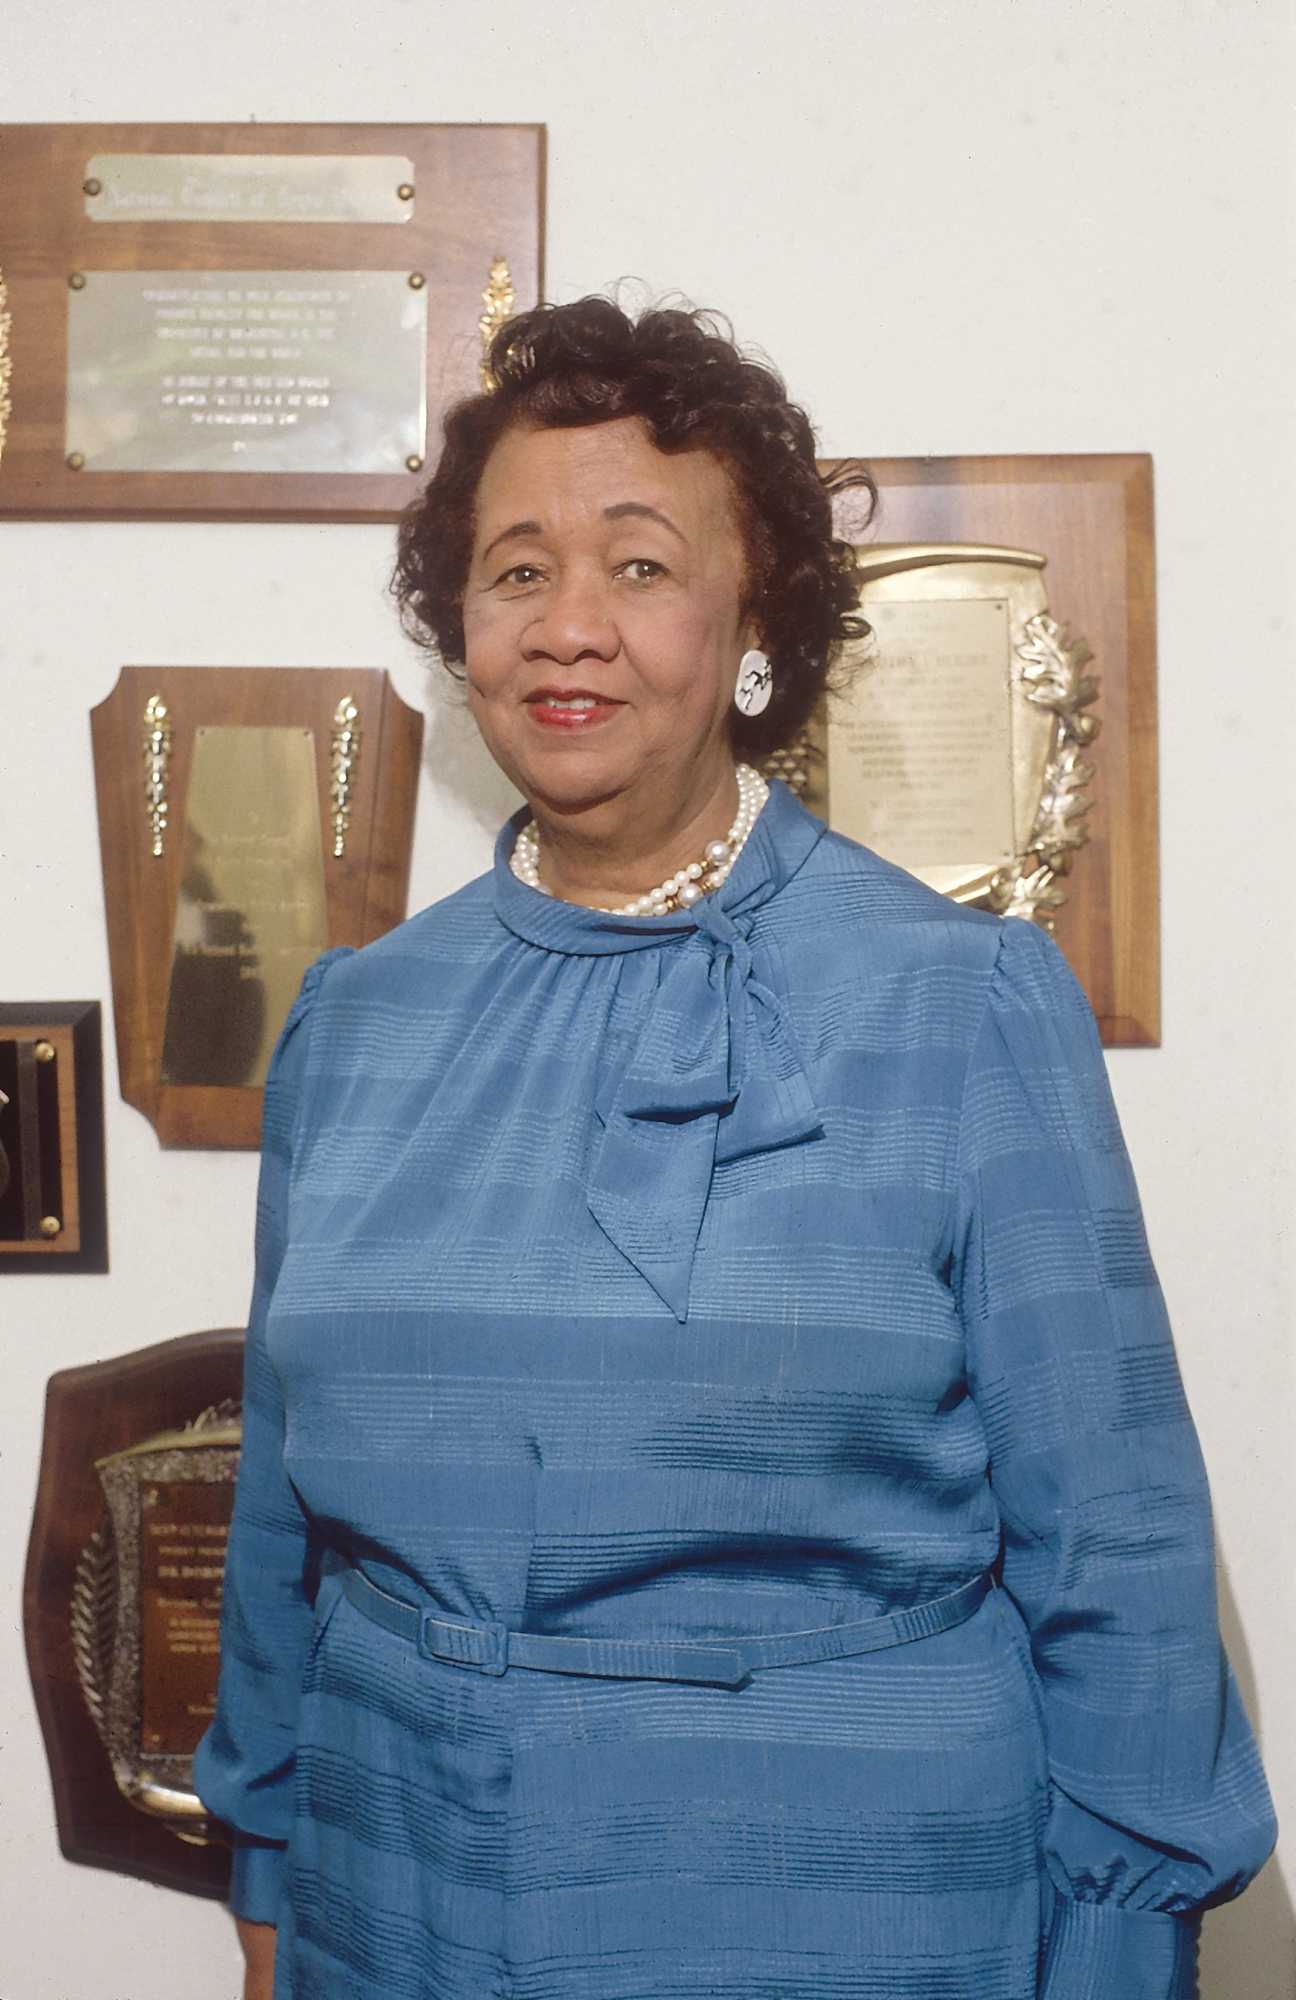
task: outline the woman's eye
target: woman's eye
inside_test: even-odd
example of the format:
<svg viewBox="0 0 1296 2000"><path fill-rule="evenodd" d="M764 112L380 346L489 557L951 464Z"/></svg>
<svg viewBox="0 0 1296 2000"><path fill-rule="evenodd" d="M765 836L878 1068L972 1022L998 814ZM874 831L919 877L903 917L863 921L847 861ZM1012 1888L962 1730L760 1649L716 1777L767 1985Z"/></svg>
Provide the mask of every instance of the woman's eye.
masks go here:
<svg viewBox="0 0 1296 2000"><path fill-rule="evenodd" d="M502 584L515 584L524 586L538 579L540 572L536 566L528 563L519 563L506 571L496 580Z"/></svg>
<svg viewBox="0 0 1296 2000"><path fill-rule="evenodd" d="M652 581L656 576L665 574L664 565L652 559L644 558L637 558L620 565L620 573L629 575L631 582L644 583Z"/></svg>

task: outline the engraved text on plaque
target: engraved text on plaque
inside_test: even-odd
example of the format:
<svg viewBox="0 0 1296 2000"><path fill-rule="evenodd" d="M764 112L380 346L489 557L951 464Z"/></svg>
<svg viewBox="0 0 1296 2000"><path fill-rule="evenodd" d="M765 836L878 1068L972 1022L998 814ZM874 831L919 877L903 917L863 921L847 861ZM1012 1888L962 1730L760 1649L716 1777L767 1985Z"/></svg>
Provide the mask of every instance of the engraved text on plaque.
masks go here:
<svg viewBox="0 0 1296 2000"><path fill-rule="evenodd" d="M233 1497L233 1484L172 1481L145 1486L141 1494L141 1533L139 1587L140 1633L140 1749L144 1751L190 1756L214 1711L219 1658L219 1621L225 1555Z"/></svg>
<svg viewBox="0 0 1296 2000"><path fill-rule="evenodd" d="M412 217L414 168L410 158L391 155L133 153L95 155L87 161L84 185L85 216L97 222L177 221L185 222L310 223L405 223Z"/></svg>
<svg viewBox="0 0 1296 2000"><path fill-rule="evenodd" d="M84 471L165 471L398 473L425 448L427 290L405 271L88 271L69 295L66 451L82 460Z"/></svg>
<svg viewBox="0 0 1296 2000"><path fill-rule="evenodd" d="M828 778L835 827L915 872L965 863L1004 864L1015 855L1011 655L1007 602L1001 598L869 601L865 608L877 636L877 658L862 668L850 694L849 709L834 714L828 745Z"/></svg>

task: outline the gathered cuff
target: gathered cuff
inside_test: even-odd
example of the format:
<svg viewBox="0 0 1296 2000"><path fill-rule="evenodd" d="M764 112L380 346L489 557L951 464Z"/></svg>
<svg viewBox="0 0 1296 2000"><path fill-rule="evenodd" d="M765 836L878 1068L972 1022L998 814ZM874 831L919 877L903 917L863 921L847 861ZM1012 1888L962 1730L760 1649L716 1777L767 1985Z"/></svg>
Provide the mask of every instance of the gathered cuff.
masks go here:
<svg viewBox="0 0 1296 2000"><path fill-rule="evenodd" d="M233 1915L251 1921L276 1925L278 1921L286 1848L284 1843L260 1841L235 1832L229 1903Z"/></svg>
<svg viewBox="0 0 1296 2000"><path fill-rule="evenodd" d="M1053 1914L1047 1937L1039 1991L1042 2000L1093 2000L1093 1995L1119 1995L1121 2000L1197 2000L1197 1965L1200 1913L1175 1914L1129 1909L1119 1904L1084 1902L1064 1896L1054 1888Z"/></svg>

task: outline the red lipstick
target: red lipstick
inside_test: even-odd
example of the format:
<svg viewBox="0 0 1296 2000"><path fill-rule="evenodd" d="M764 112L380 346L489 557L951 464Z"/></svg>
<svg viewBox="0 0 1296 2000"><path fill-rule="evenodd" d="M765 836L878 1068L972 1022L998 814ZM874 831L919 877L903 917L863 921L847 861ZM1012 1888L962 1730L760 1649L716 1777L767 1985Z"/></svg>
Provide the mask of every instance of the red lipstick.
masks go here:
<svg viewBox="0 0 1296 2000"><path fill-rule="evenodd" d="M623 704L589 688L548 684L532 691L524 701L536 726L546 729L581 733L606 723Z"/></svg>

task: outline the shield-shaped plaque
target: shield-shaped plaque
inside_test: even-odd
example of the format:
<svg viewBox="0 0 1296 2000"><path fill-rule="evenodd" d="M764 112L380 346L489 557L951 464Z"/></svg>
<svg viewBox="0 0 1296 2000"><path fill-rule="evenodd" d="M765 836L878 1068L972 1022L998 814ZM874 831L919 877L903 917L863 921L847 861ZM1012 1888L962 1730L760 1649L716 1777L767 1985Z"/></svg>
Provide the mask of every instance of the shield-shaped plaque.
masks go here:
<svg viewBox="0 0 1296 2000"><path fill-rule="evenodd" d="M123 1096L152 1121L164 1146L256 1148L259 1138L262 1090L271 1052L307 966L330 945L362 946L405 916L422 724L379 669L125 667L112 693L91 712L119 1074Z"/></svg>
<svg viewBox="0 0 1296 2000"><path fill-rule="evenodd" d="M212 1707L217 1678L216 1626L225 1533L233 1501L244 1335L235 1329L185 1335L129 1354L55 1373L48 1385L39 1485L30 1539L24 1593L24 1626L33 1689L47 1753L62 1853L71 1860L136 1875L175 1888L223 1897L229 1885L229 1849L211 1838L190 1780L192 1749Z"/></svg>

